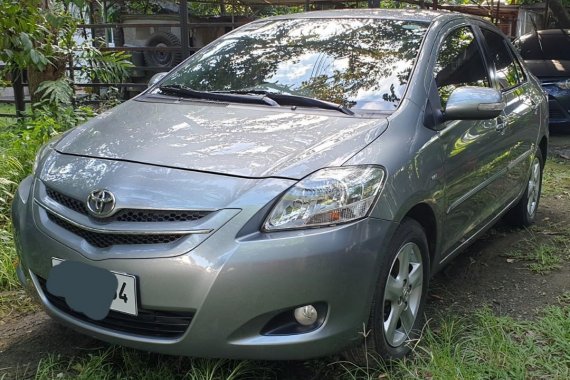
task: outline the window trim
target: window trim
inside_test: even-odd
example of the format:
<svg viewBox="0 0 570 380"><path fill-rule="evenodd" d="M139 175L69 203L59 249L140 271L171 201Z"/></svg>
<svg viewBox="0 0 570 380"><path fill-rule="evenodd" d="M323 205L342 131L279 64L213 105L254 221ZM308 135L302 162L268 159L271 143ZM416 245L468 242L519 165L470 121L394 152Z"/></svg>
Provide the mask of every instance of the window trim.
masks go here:
<svg viewBox="0 0 570 380"><path fill-rule="evenodd" d="M509 51L512 57L516 64L518 64L518 65L521 70L524 77L524 80L520 83L522 84L526 84L529 80L529 76L527 71L523 63L521 62L523 61L514 45L506 39L505 38L504 42L508 48Z"/></svg>
<svg viewBox="0 0 570 380"><path fill-rule="evenodd" d="M470 28L478 47L479 52L487 77L487 88L494 88L493 78L487 55L483 49L482 41L479 35L478 26L468 19L462 19L459 23L442 33L437 37L437 41L432 52L435 52L429 66L430 68L430 74L431 79L434 83L440 101L438 105L439 109L443 111L444 108L441 104L441 97L440 97L435 77L435 69L439 55L444 43L448 37L459 29L466 27ZM458 20L453 20L452 22Z"/></svg>
<svg viewBox="0 0 570 380"><path fill-rule="evenodd" d="M507 41L504 41L505 46L506 45L509 52L513 60L520 71L521 76L522 74L522 79L520 83L520 85L521 85L525 84L528 80L528 76L524 70L522 65L514 54L513 48L507 44Z"/></svg>

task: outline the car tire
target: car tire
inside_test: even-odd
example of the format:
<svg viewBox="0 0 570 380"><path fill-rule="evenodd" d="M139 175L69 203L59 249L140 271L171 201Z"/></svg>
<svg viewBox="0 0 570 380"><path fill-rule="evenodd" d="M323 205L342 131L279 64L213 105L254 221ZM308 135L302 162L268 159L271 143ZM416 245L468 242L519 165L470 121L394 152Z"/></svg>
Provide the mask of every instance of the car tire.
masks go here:
<svg viewBox="0 0 570 380"><path fill-rule="evenodd" d="M345 352L348 359L357 363L364 363L368 355L378 355L385 360L399 359L407 355L411 349L411 342L419 338L423 320L423 312L429 283L430 271L430 262L427 239L422 226L415 220L407 218L401 222L390 243L387 254L383 257L374 298L372 302L370 315L366 330L362 332L365 340L361 345ZM409 262L406 270L400 263Z"/></svg>
<svg viewBox="0 0 570 380"><path fill-rule="evenodd" d="M507 217L508 224L518 227L527 227L533 224L535 221L541 193L542 185L542 177L544 165L542 153L539 147L534 157L531 166L529 177L524 194L517 204L508 212Z"/></svg>
<svg viewBox="0 0 570 380"><path fill-rule="evenodd" d="M180 51L160 52L162 51L145 51L144 56L147 66L154 67L171 68L182 62L182 55ZM181 46L181 42L179 38L173 34L168 32L157 32L150 36L146 43L146 47L174 47Z"/></svg>

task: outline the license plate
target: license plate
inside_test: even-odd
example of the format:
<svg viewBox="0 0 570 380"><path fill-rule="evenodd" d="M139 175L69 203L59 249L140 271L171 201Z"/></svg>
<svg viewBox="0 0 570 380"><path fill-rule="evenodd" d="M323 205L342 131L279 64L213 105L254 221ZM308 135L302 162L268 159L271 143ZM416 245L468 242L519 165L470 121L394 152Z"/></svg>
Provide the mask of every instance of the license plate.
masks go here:
<svg viewBox="0 0 570 380"><path fill-rule="evenodd" d="M132 275L110 271L117 278L118 284L114 299L111 304L110 309L119 312L136 316L138 313L137 305L136 282L136 277ZM52 266L55 266L63 262L64 260L58 258L52 257Z"/></svg>

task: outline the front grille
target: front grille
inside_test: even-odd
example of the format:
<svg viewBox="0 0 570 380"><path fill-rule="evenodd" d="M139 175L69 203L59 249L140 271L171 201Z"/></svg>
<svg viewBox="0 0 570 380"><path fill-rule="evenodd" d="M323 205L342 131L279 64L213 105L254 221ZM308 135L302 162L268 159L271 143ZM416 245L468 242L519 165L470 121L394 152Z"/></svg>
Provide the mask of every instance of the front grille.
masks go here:
<svg viewBox="0 0 570 380"><path fill-rule="evenodd" d="M162 244L171 243L181 239L185 235L175 234L115 234L101 233L85 230L68 222L52 213L48 211L47 213L48 217L52 222L78 236L82 238L92 245L99 248L107 248L111 246L118 245L147 244Z"/></svg>
<svg viewBox="0 0 570 380"><path fill-rule="evenodd" d="M80 201L62 194L51 189L46 187L46 193L51 199L64 206L72 210L82 214L87 215L88 213L87 209L83 202Z"/></svg>
<svg viewBox="0 0 570 380"><path fill-rule="evenodd" d="M155 210L133 209L122 209L112 216L105 218L97 218L96 220L100 222L164 222L187 222L196 221L210 214L212 211L190 210ZM76 212L89 216L85 203L81 201L58 192L50 188L46 187L46 194L54 201Z"/></svg>
<svg viewBox="0 0 570 380"><path fill-rule="evenodd" d="M113 330L148 337L173 338L179 338L184 334L193 319L194 312L174 312L139 309L137 316L130 315L117 312L111 310L106 318L102 320L93 320L82 314L71 309L67 304L63 298L55 296L47 291L46 282L43 278L37 277L41 287L46 297L52 305L63 312L88 323Z"/></svg>
<svg viewBox="0 0 570 380"><path fill-rule="evenodd" d="M113 216L106 219L113 219L117 221L134 222L185 222L198 220L211 213L207 211L179 211L157 210L147 210L123 209Z"/></svg>

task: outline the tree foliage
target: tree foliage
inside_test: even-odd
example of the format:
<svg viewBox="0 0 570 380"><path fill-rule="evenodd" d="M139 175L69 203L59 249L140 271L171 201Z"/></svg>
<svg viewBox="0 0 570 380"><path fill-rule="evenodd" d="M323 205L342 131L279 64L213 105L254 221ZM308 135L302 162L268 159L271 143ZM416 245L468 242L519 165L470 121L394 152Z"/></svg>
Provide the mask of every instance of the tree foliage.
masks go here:
<svg viewBox="0 0 570 380"><path fill-rule="evenodd" d="M0 0L0 60L5 63L4 73L27 70L30 93L34 104L70 105L74 92L70 81L65 77L68 63L81 64L83 73L92 81L98 80L115 83L124 81L129 76L129 70L132 66L129 55L123 52L102 52L96 47L101 44L88 40L82 43L77 42L77 25L82 21L69 12L70 5L83 6L87 4L87 0L52 0L48 2L48 8L42 7L42 0L24 0L18 1Z"/></svg>
<svg viewBox="0 0 570 380"><path fill-rule="evenodd" d="M43 51L44 45L38 43L38 41L42 41L45 35L49 33L48 29L44 25L43 18L39 9L40 0L22 0L18 1L8 0L0 0L0 60L4 62L6 66L5 70L10 71L16 69L22 69L33 66L42 71L50 61Z"/></svg>

